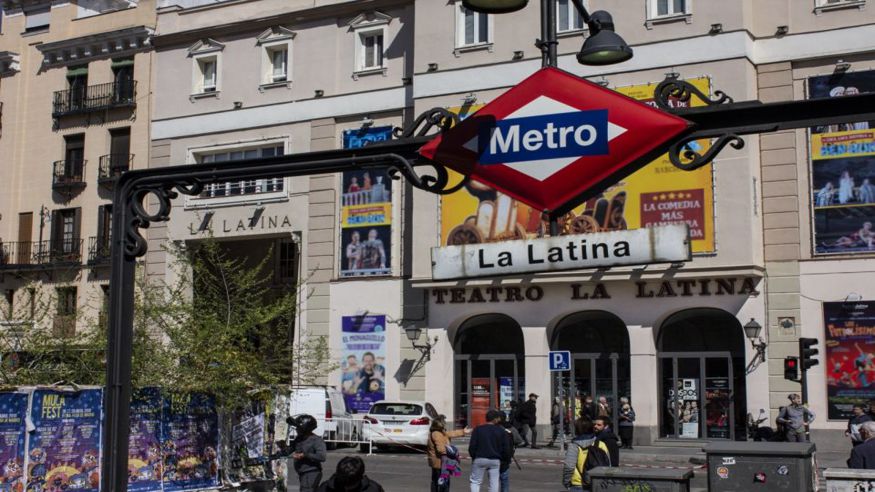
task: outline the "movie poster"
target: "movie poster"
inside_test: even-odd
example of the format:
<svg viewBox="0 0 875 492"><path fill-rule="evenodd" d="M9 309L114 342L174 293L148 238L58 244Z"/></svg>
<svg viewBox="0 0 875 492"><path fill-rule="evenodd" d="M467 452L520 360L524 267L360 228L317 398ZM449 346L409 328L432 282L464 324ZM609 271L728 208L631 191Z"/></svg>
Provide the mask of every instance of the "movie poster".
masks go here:
<svg viewBox="0 0 875 492"><path fill-rule="evenodd" d="M342 377L342 388L347 407L360 413L367 412L373 403L385 397L385 373L386 315L364 315L362 316L342 316L342 342L343 358L341 363Z"/></svg>
<svg viewBox="0 0 875 492"><path fill-rule="evenodd" d="M28 399L28 393L4 392L0 394L0 492L24 492L25 428L25 422Z"/></svg>
<svg viewBox="0 0 875 492"><path fill-rule="evenodd" d="M98 492L100 488L101 428L102 389L85 389L77 392L37 389L32 395L31 420L35 429L30 434L28 448L27 490L64 490L82 492Z"/></svg>
<svg viewBox="0 0 875 492"><path fill-rule="evenodd" d="M163 474L164 492L170 492L217 487L219 483L217 451L219 447L218 418L214 401L211 397L200 394L168 394L165 398L162 426L164 469Z"/></svg>
<svg viewBox="0 0 875 492"><path fill-rule="evenodd" d="M128 492L149 492L161 490L162 484L161 423L164 402L158 388L144 388L135 391L132 397L130 412L130 430L128 459L129 477Z"/></svg>
<svg viewBox="0 0 875 492"><path fill-rule="evenodd" d="M631 229L668 224L685 223L690 226L693 253L707 253L715 251L713 211L713 174L711 164L694 171L682 171L671 164L666 154L559 219L562 234L571 234ZM441 198L441 245L480 243L536 237L547 225L542 219L541 213L505 195L472 180L460 191ZM653 94L657 83L616 88L617 92L653 105ZM710 78L705 77L688 80L705 94L710 94ZM463 118L475 112L481 106L468 106L460 108L450 108ZM698 152L704 152L710 144L707 139L689 144ZM461 179L459 173L452 173L451 184ZM705 105L693 97L692 106ZM674 106L689 104L673 99Z"/></svg>
<svg viewBox="0 0 875 492"><path fill-rule="evenodd" d="M824 316L828 412L828 419L846 420L852 416L852 404L857 403L865 403L875 398L875 301L860 301L858 302L831 302L823 303Z"/></svg>
<svg viewBox="0 0 875 492"><path fill-rule="evenodd" d="M814 127L810 129L812 203L814 210L814 253L819 254L844 254L863 253L875 251L875 141L875 122L862 121ZM843 96L872 92L875 88L875 70L850 73L839 73L809 78L808 83L808 94L811 99Z"/></svg>
<svg viewBox="0 0 875 492"><path fill-rule="evenodd" d="M391 275L391 253L392 181L385 167L358 171L350 171L342 173L341 207L340 276L345 277ZM343 148L359 148L371 142L388 141L391 137L392 127L377 127L343 131Z"/></svg>

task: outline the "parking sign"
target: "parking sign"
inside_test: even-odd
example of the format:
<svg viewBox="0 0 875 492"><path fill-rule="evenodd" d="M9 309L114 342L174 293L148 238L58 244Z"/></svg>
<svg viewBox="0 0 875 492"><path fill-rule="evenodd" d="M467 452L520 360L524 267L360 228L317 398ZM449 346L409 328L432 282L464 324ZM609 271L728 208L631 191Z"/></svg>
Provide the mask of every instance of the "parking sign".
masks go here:
<svg viewBox="0 0 875 492"><path fill-rule="evenodd" d="M548 353L549 363L549 370L552 372L569 371L570 369L571 356L570 351L551 351Z"/></svg>

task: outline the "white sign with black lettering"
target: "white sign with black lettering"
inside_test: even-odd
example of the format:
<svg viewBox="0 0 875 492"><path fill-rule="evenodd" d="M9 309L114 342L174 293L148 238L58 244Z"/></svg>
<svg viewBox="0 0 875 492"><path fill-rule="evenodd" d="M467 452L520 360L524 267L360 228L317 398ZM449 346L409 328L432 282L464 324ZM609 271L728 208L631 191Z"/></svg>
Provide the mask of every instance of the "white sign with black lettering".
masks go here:
<svg viewBox="0 0 875 492"><path fill-rule="evenodd" d="M689 261L691 257L689 230L687 224L674 224L633 230L615 231L525 240L451 246L432 249L433 280L441 280L580 269L627 265Z"/></svg>

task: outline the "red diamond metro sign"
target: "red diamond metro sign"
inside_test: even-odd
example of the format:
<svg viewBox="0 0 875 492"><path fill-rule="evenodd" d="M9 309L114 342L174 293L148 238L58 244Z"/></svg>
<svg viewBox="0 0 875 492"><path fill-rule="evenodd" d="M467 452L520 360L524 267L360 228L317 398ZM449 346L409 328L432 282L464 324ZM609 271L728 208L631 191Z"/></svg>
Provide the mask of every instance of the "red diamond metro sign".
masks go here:
<svg viewBox="0 0 875 492"><path fill-rule="evenodd" d="M505 193L541 211L555 211L574 205L602 191L651 161L665 151L666 144L689 129L690 122L555 68L548 67L540 70L490 103L449 131L437 137L419 150L420 154Z"/></svg>

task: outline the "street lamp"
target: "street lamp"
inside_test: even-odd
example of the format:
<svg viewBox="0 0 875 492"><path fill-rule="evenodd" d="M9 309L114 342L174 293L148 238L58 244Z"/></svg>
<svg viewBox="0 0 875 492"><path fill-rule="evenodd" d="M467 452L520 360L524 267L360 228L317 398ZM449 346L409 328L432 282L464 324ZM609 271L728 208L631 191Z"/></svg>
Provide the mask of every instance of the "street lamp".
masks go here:
<svg viewBox="0 0 875 492"><path fill-rule="evenodd" d="M746 368L746 374L750 374L760 364L766 362L766 351L767 345L760 336L760 333L763 327L752 317L743 327L746 336L751 342L752 346L756 352L756 354Z"/></svg>
<svg viewBox="0 0 875 492"><path fill-rule="evenodd" d="M598 66L619 63L630 59L633 55L633 51L623 39L614 32L614 24L611 15L605 11L595 11L590 15L580 0L571 0L589 29L589 35L577 56L578 62L584 65ZM556 46L558 42L556 32L556 7L555 0L541 0L542 28L541 40L536 44L544 54L544 66L557 66ZM528 4L528 0L463 0L463 7L477 12L489 14L498 14L512 12L522 9Z"/></svg>

